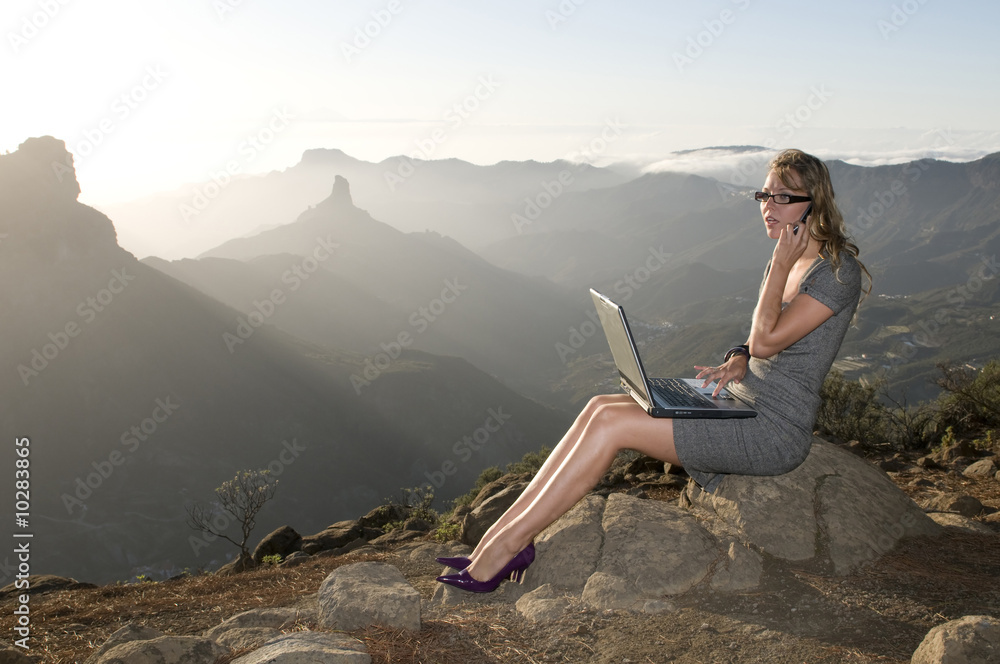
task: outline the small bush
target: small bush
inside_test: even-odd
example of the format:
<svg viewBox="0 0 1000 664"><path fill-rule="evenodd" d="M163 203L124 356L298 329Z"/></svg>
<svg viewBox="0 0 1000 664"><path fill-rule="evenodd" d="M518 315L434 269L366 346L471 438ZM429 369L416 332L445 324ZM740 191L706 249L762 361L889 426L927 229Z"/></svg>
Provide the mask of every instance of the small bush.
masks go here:
<svg viewBox="0 0 1000 664"><path fill-rule="evenodd" d="M865 385L858 381L847 381L839 371L830 371L820 391L821 403L817 413L816 426L821 433L832 435L845 441L858 440L865 446L874 447L882 441L872 441L871 436L878 429L885 415L884 408L877 399L878 384Z"/></svg>
<svg viewBox="0 0 1000 664"><path fill-rule="evenodd" d="M446 542L460 539L461 529L460 524L456 523L446 522L438 526L434 533L434 539L439 542Z"/></svg>
<svg viewBox="0 0 1000 664"><path fill-rule="evenodd" d="M400 489L400 498L389 497L385 499L379 509L383 509L387 511L389 506L395 506L404 508L405 513L412 517L421 518L434 525L440 520L440 515L431 507L435 498L432 487L428 486ZM388 532L393 524L388 522L383 528ZM398 521L398 527L402 527L402 521Z"/></svg>
<svg viewBox="0 0 1000 664"><path fill-rule="evenodd" d="M990 431L1000 429L1000 362L992 359L980 372L967 366L937 365L943 375L936 382L944 391L937 403L941 428L951 427L957 436L965 438L979 438L987 435Z"/></svg>
<svg viewBox="0 0 1000 664"><path fill-rule="evenodd" d="M261 563L265 565L275 565L279 564L282 560L282 556L279 554L271 554L271 555L262 556Z"/></svg>

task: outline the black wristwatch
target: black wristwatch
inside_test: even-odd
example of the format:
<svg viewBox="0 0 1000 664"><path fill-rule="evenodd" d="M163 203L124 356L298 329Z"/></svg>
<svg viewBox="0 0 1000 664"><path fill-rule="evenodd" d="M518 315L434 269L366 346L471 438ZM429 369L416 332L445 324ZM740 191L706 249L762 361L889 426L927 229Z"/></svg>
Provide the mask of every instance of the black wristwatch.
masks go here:
<svg viewBox="0 0 1000 664"><path fill-rule="evenodd" d="M727 362L733 355L738 354L742 354L749 360L751 356L749 350L749 346L744 344L744 345L737 346L730 349L725 355L724 362Z"/></svg>

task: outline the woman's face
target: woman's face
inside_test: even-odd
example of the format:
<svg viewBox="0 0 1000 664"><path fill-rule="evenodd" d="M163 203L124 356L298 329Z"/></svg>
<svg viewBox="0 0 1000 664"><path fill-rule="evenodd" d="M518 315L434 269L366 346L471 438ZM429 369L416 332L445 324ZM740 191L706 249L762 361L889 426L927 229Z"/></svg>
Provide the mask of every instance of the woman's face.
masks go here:
<svg viewBox="0 0 1000 664"><path fill-rule="evenodd" d="M768 198L766 202L760 202L760 208L761 214L766 226L768 237L777 240L781 231L789 224L796 225L808 208L811 203L805 202L782 204L775 203L774 198ZM774 194L788 194L800 196L808 196L807 192L800 187L800 178L793 170L788 173L789 185L782 182L773 169L768 174L762 189L763 192ZM803 232L804 228L798 231Z"/></svg>

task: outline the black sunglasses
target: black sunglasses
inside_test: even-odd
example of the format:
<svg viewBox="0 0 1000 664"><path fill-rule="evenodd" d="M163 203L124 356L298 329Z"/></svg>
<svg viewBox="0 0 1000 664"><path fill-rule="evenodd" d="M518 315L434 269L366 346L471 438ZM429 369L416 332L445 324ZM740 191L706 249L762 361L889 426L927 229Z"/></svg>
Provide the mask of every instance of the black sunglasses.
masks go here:
<svg viewBox="0 0 1000 664"><path fill-rule="evenodd" d="M754 196L755 200L761 202L765 202L770 198L777 204L783 205L792 203L813 201L809 196L801 196L786 194L773 194L766 192L757 191Z"/></svg>

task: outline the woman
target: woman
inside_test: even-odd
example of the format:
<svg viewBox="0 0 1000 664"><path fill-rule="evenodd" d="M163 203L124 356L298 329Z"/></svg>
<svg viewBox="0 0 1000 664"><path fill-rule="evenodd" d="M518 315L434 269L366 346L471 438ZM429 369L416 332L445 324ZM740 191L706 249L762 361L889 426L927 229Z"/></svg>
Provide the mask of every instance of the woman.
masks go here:
<svg viewBox="0 0 1000 664"><path fill-rule="evenodd" d="M827 166L817 158L797 150L786 150L773 159L762 191L756 194L768 237L776 241L760 290L747 342L730 350L720 366L695 366L706 385L717 380L716 395L723 387L757 409L756 418L713 420L652 418L627 395L602 395L591 399L520 497L485 534L469 558L438 559L461 571L437 580L472 592L490 592L506 577L519 578L534 558L533 538L594 488L621 449L631 449L684 468L706 491L713 492L725 474L774 475L789 472L806 459L812 440L812 429L820 402L819 391L859 304L862 272L872 280L857 258L858 248L847 239L843 217L836 205Z"/></svg>

